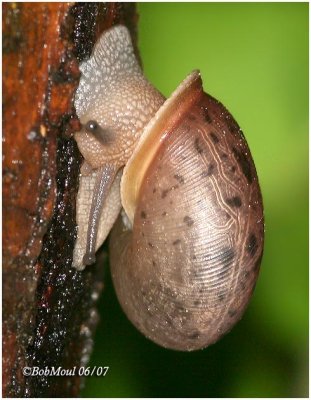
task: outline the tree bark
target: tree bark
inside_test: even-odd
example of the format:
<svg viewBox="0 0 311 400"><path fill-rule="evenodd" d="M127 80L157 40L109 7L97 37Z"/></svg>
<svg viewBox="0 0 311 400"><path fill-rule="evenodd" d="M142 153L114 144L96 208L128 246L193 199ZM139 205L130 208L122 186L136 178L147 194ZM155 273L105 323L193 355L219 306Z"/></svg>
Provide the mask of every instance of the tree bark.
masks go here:
<svg viewBox="0 0 311 400"><path fill-rule="evenodd" d="M128 25L135 43L136 37L135 25L137 18L134 4L128 3L3 3L3 153L4 157L3 166L3 397L70 397L78 395L83 379L79 375L63 377L37 376L26 376L23 371L24 367L53 368L78 368L87 364L92 350L92 339L98 318L96 310L96 301L102 289L102 264L79 272L71 267L73 247L76 238L75 205L81 156L71 134L80 127L73 105L73 97L79 81L79 62L89 57L96 40L104 30L117 23Z"/></svg>

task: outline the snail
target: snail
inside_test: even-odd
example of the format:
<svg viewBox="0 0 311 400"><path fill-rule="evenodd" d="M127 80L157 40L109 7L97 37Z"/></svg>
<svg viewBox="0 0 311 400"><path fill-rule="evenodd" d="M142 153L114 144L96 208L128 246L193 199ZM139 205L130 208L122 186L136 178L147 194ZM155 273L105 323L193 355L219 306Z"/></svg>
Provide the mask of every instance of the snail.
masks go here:
<svg viewBox="0 0 311 400"><path fill-rule="evenodd" d="M233 327L242 316L249 302L257 280L263 251L264 229L262 199L255 166L243 133L234 119L221 103L203 91L200 73L196 70L190 73L167 100L146 80L135 56L129 33L126 27L119 25L105 31L95 45L92 56L80 66L81 77L74 104L83 128L74 135L84 159L77 201L77 214L78 236L74 251L73 264L79 271L95 261L95 253L112 228L110 240L110 261L112 278L119 301L128 318L146 337L166 348L187 351L204 348L214 343Z"/></svg>

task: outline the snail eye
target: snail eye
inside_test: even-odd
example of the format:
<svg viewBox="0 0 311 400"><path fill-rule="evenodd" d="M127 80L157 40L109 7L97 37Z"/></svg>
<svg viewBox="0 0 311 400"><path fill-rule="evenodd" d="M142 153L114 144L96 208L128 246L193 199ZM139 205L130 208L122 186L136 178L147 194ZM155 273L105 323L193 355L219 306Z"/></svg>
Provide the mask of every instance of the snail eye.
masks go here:
<svg viewBox="0 0 311 400"><path fill-rule="evenodd" d="M99 132L101 128L100 127L98 123L94 120L91 120L87 122L85 126L86 131L90 133L94 133Z"/></svg>
<svg viewBox="0 0 311 400"><path fill-rule="evenodd" d="M112 143L114 139L114 135L110 128L103 128L94 120L89 120L85 125L85 130L89 133L93 135L100 143L104 145L108 145Z"/></svg>

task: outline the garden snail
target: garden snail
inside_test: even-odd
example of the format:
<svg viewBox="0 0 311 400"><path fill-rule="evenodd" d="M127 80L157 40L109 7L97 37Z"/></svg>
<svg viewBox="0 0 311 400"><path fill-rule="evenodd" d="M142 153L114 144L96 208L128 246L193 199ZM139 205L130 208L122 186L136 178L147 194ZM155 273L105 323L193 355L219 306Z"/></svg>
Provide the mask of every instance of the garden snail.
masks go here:
<svg viewBox="0 0 311 400"><path fill-rule="evenodd" d="M77 203L78 238L74 252L73 265L80 270L95 261L95 252L105 239L117 219L110 240L110 260L113 282L121 305L129 319L144 335L164 347L180 350L193 350L203 348L215 342L240 319L249 301L257 279L263 250L264 233L262 199L255 168L247 143L238 125L222 104L203 92L200 73L194 70L167 100L145 79L134 54L129 33L124 26L115 26L104 33L96 44L91 59L81 64L81 77L75 100L76 110L82 124L82 130L74 135L84 157ZM119 218L121 203L124 210Z"/></svg>

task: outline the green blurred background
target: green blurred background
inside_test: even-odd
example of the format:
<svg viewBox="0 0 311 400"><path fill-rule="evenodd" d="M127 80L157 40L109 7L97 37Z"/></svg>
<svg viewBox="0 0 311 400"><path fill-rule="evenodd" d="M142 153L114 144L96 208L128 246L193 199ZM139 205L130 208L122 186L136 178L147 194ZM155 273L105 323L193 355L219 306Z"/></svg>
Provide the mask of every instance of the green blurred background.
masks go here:
<svg viewBox="0 0 311 400"><path fill-rule="evenodd" d="M201 70L206 91L224 103L238 121L246 136L255 161L264 199L266 228L266 242L261 272L253 298L244 317L233 330L218 343L204 350L191 353L182 353L163 349L144 338L127 320L116 300L107 269L104 292L100 302L101 319L97 331L91 365L107 365L111 367L105 378L87 378L83 396L100 397L308 397L308 3L139 3L138 7L139 15L139 46L146 75L158 89L168 96L191 70L197 68Z"/></svg>

